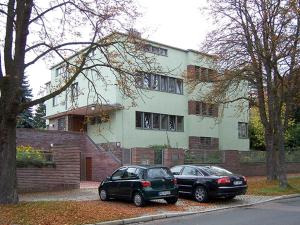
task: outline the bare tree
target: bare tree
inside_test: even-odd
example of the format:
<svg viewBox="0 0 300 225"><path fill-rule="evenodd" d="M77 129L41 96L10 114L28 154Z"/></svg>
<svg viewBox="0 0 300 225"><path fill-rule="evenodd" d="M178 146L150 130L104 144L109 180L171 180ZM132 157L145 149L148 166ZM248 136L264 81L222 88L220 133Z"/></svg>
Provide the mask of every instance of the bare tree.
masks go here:
<svg viewBox="0 0 300 225"><path fill-rule="evenodd" d="M0 5L0 28L6 32L0 38L0 55L3 61L0 65L0 203L18 203L16 171L16 119L18 114L28 107L44 102L66 90L80 74L90 81L90 86L97 92L92 79L84 72L92 69L95 76L105 82L101 69L106 68L112 71L119 86L124 95L133 99L138 89L133 90L136 70L151 71L160 70L154 59L145 55L143 49L144 45L142 40L134 32L129 35L124 35L114 31L125 32L132 27L134 21L138 15L136 8L131 0L53 0L45 1L23 0L1 0ZM28 68L41 60L46 59L51 62L58 58L68 73L59 84L52 87L50 94L31 101L22 102L22 82L25 72ZM101 57L94 57L92 53L96 50L101 53ZM103 101L99 92L99 101Z"/></svg>
<svg viewBox="0 0 300 225"><path fill-rule="evenodd" d="M204 50L217 56L218 69L222 74L215 81L212 89L208 96L214 101L220 103L226 103L249 98L247 95L241 97L230 93L230 90L236 90L243 84L245 88L245 81L256 92L255 96L258 104L260 118L264 127L264 132L267 154L267 176L268 180L279 179L281 187L287 187L287 182L285 165L284 134L287 128L288 122L297 103L299 103L299 58L300 48L299 44L300 18L300 0L209 0L209 7L207 8L209 15L215 19L216 29L208 35L204 45Z"/></svg>

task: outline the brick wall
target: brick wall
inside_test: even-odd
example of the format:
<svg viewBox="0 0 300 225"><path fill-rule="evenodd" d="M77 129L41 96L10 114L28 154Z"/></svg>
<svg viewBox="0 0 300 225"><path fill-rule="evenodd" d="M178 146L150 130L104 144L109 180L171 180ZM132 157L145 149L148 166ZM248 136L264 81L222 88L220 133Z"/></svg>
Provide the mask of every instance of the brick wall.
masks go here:
<svg viewBox="0 0 300 225"><path fill-rule="evenodd" d="M121 143L113 142L109 142L111 143L102 143L97 145L101 147L104 149L109 152L113 153L121 162L122 160L122 151L120 147L117 145Z"/></svg>
<svg viewBox="0 0 300 225"><path fill-rule="evenodd" d="M163 162L164 166L171 167L177 165L184 164L184 151L185 150L181 149L168 148L163 150Z"/></svg>
<svg viewBox="0 0 300 225"><path fill-rule="evenodd" d="M58 146L62 145L67 146L75 146L79 147L81 154L80 170L80 174L81 180L86 180L86 157L92 157L92 181L99 181L111 174L111 172L118 168L121 164L119 160L110 152L107 152L102 148L96 145L86 134L79 132L73 132L45 130L25 129L17 129L17 145L28 145L44 150L51 150L51 144Z"/></svg>
<svg viewBox="0 0 300 225"><path fill-rule="evenodd" d="M154 150L149 148L132 148L131 151L131 156L132 164L138 165L145 164L153 165L154 164L154 160L155 154Z"/></svg>
<svg viewBox="0 0 300 225"><path fill-rule="evenodd" d="M18 188L20 192L46 191L51 190L51 191L58 190L75 188L79 188L80 182L80 148L75 146L71 147L61 146L52 148L55 167L51 167L37 168L33 167L23 168L17 168L17 174Z"/></svg>

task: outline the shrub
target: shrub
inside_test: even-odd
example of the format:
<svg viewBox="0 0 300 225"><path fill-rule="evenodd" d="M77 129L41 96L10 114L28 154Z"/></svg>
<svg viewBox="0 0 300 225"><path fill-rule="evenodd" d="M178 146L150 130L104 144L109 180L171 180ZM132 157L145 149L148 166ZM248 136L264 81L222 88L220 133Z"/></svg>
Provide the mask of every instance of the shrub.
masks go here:
<svg viewBox="0 0 300 225"><path fill-rule="evenodd" d="M48 161L45 156L43 152L30 146L26 146L20 145L21 146L17 146L17 153L16 155L17 167L24 167L31 166L38 167L42 167L55 164L51 161Z"/></svg>

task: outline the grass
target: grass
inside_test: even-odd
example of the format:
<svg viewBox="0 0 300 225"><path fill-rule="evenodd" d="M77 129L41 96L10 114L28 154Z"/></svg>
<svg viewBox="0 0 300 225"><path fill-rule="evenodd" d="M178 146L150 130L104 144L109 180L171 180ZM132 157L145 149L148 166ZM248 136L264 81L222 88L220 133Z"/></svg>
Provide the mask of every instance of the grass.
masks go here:
<svg viewBox="0 0 300 225"><path fill-rule="evenodd" d="M248 181L248 189L247 194L254 195L276 196L281 195L296 194L300 194L300 177L292 177L288 179L289 187L285 189L283 189L279 188L279 184L278 181L275 181L269 182L264 178L250 178Z"/></svg>

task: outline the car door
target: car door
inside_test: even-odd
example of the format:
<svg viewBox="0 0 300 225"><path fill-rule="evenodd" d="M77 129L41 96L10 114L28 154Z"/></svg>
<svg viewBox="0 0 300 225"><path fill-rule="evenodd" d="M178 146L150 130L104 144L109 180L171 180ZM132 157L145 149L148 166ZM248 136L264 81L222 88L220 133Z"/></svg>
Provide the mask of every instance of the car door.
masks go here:
<svg viewBox="0 0 300 225"><path fill-rule="evenodd" d="M177 182L179 189L180 192L185 193L192 193L193 191L193 186L198 177L198 172L197 168L188 166L185 166L181 172L181 173L177 178Z"/></svg>
<svg viewBox="0 0 300 225"><path fill-rule="evenodd" d="M128 167L122 167L113 173L111 177L109 182L107 182L107 190L109 195L112 196L116 196L116 197L120 196L119 190L120 182L122 181L122 177L127 168Z"/></svg>
<svg viewBox="0 0 300 225"><path fill-rule="evenodd" d="M118 189L119 197L130 199L131 197L132 189L134 186L134 182L137 182L138 178L137 173L137 168L135 167L128 167L124 172L120 181L119 182L119 191Z"/></svg>

